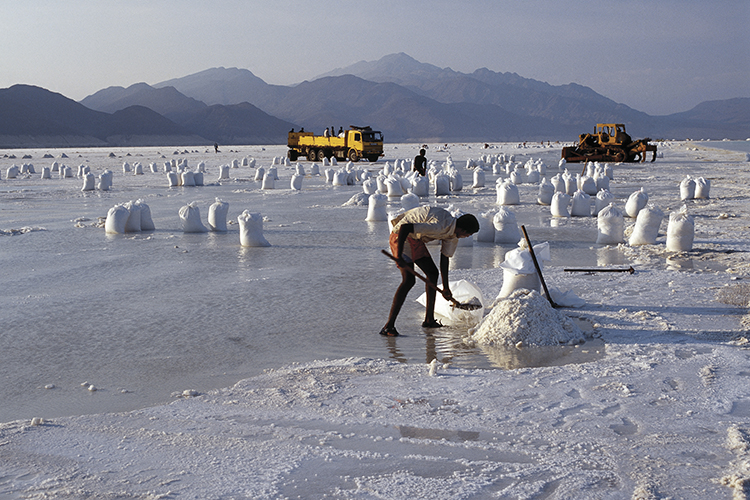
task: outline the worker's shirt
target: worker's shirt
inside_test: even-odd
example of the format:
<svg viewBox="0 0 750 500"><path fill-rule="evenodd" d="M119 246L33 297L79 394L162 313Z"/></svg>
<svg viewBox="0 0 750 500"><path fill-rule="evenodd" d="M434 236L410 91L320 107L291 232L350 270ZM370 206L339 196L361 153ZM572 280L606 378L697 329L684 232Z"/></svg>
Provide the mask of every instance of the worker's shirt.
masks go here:
<svg viewBox="0 0 750 500"><path fill-rule="evenodd" d="M425 205L413 209L403 213L392 220L393 227L391 231L397 233L403 224L414 224L414 229L413 233L409 234L410 238L421 241L425 243L436 240L441 240L441 254L451 258L454 254L458 244L458 239L455 234L456 219L445 209L438 207L433 207Z"/></svg>

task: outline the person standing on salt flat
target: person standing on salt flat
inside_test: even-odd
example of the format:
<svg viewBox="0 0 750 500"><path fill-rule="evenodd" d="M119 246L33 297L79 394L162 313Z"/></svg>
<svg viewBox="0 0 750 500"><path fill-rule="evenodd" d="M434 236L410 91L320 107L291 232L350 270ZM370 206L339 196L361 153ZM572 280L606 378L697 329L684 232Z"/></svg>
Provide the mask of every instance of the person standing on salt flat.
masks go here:
<svg viewBox="0 0 750 500"><path fill-rule="evenodd" d="M400 335L395 327L395 322L408 293L415 283L414 268L415 263L425 273L432 286L426 283L426 304L425 319L421 326L425 328L434 328L442 326L435 318L434 313L438 275L442 276L443 287L442 294L447 301L452 299L448 278L449 262L458 245L458 239L469 237L479 230L479 222L473 214L464 214L457 218L443 208L424 205L402 213L391 222L393 226L389 239L391 251L401 272L402 280L395 293L387 322L380 332L381 335L394 337ZM440 271L436 266L425 244L435 240L441 240Z"/></svg>
<svg viewBox="0 0 750 500"><path fill-rule="evenodd" d="M426 176L426 159L425 155L426 153L425 149L420 149L419 154L414 159L412 170L416 171L422 176Z"/></svg>

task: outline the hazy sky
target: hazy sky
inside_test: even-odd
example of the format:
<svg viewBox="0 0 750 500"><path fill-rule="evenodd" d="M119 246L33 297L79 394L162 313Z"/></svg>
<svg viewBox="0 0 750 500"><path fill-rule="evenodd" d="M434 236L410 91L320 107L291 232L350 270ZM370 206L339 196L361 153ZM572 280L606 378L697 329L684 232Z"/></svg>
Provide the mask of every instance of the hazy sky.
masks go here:
<svg viewBox="0 0 750 500"><path fill-rule="evenodd" d="M612 99L653 115L685 111L702 101L750 96L750 0L368 0L303 1L299 0L90 0L0 0L0 89L19 83L38 85L77 100L109 86L128 86L139 81L153 84L218 66L246 68L268 83L289 85L362 60L373 61L392 53L405 52L419 61L468 73L483 67L555 84L580 83Z"/></svg>

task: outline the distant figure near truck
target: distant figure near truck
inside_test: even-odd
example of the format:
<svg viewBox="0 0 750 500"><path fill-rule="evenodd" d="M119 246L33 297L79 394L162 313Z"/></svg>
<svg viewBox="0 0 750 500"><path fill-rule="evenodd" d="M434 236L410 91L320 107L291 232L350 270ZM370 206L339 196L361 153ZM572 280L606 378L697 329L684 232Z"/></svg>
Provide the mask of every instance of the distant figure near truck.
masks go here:
<svg viewBox="0 0 750 500"><path fill-rule="evenodd" d="M325 158L334 158L356 162L361 158L365 158L371 162L377 161L379 157L383 156L383 137L381 131L374 131L370 126L362 127L350 126L349 130L343 131L343 136L316 136L311 132L303 132L304 128L297 132L288 132L288 157L291 161L295 161L300 157L306 157L308 161L321 161Z"/></svg>

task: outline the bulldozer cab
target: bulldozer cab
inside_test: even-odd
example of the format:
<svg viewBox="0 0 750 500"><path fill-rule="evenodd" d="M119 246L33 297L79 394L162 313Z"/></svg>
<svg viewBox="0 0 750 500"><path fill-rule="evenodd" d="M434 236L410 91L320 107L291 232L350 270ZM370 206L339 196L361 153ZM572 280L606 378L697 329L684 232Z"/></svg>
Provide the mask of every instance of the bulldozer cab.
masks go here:
<svg viewBox="0 0 750 500"><path fill-rule="evenodd" d="M624 124L596 124L595 134L598 138L600 145L618 145L629 144L631 140L630 136L626 133Z"/></svg>

